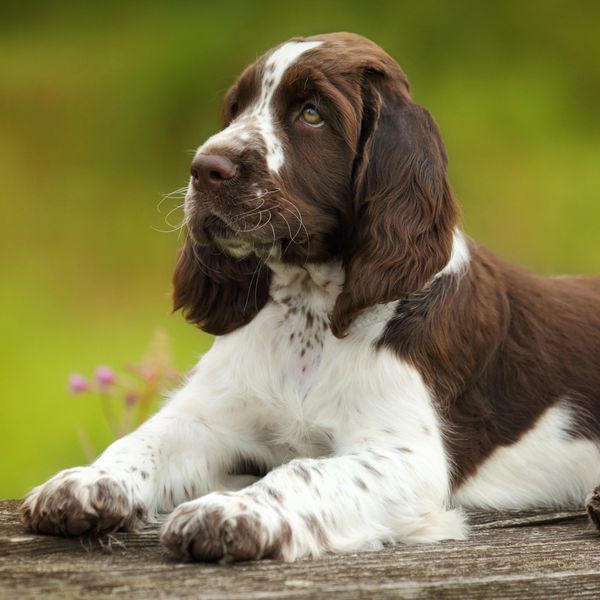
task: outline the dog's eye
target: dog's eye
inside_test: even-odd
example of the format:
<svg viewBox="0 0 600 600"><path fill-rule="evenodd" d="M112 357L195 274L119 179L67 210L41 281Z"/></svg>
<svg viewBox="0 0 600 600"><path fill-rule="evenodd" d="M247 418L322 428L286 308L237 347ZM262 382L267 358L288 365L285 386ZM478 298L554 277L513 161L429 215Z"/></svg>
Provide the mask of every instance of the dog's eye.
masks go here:
<svg viewBox="0 0 600 600"><path fill-rule="evenodd" d="M304 107L301 116L301 120L307 124L315 127L323 124L323 120L320 114L314 105L310 104Z"/></svg>

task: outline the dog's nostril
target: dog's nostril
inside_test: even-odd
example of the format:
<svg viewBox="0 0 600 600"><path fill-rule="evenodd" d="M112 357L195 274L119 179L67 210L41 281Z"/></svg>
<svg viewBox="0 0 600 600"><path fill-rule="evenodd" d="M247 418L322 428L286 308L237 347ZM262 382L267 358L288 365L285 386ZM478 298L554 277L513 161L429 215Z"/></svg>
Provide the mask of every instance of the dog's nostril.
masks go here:
<svg viewBox="0 0 600 600"><path fill-rule="evenodd" d="M200 191L207 187L216 191L225 181L234 178L237 173L238 166L226 156L199 154L194 159L191 166L191 173L194 187Z"/></svg>

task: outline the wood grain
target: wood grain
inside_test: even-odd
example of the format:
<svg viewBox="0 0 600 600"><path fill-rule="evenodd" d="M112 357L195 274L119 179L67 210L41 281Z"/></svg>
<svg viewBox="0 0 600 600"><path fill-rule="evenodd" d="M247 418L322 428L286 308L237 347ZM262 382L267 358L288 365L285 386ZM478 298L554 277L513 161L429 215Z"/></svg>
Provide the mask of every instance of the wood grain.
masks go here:
<svg viewBox="0 0 600 600"><path fill-rule="evenodd" d="M0 598L164 598L168 597L217 599L306 598L446 598L450 599L489 598L507 599L600 598L600 536L591 529L582 511L547 511L470 513L471 535L467 541L451 541L433 545L396 545L377 552L328 557L289 564L267 561L226 566L177 562L159 545L157 528L149 528L137 534L117 534L109 546L86 540L66 540L26 533L18 520L18 501L2 501L0 505Z"/></svg>

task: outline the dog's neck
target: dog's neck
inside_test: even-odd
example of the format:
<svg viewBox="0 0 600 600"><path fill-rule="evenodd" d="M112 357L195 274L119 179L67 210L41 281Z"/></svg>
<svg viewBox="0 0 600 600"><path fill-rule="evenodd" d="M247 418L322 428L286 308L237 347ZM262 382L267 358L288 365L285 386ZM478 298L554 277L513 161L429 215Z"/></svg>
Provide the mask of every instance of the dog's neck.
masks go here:
<svg viewBox="0 0 600 600"><path fill-rule="evenodd" d="M270 295L273 301L284 306L295 306L300 310L305 309L324 315L331 314L336 300L342 289L345 278L345 270L341 262L337 261L322 263L307 263L303 265L295 265L284 262L273 252L265 263L272 273ZM363 324L392 318L399 301L405 302L410 301L421 303L427 302L432 284L441 276L448 275L454 278L461 276L468 267L469 261L468 245L463 233L458 228L454 234L452 252L447 264L440 272L436 274L423 290L392 302L378 304L363 312L353 325L358 327Z"/></svg>
<svg viewBox="0 0 600 600"><path fill-rule="evenodd" d="M305 305L315 311L326 314L331 311L342 288L345 276L343 267L340 262L318 263L308 263L304 265L291 265L272 258L266 263L272 272L270 295L274 302L281 304L288 304Z"/></svg>

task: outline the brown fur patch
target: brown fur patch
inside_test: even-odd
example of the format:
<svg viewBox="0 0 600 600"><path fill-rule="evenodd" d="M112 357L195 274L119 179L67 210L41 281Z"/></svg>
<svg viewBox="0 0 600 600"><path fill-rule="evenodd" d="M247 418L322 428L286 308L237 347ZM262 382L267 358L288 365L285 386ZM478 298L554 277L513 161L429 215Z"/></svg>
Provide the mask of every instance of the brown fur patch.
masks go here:
<svg viewBox="0 0 600 600"><path fill-rule="evenodd" d="M439 277L424 293L408 299L398 307L397 317L390 322L379 343L395 351L401 359L412 363L423 375L426 383L434 392L437 404L450 431L444 440L454 466L454 485L460 485L497 447L513 444L534 425L539 417L559 400L566 398L576 412L593 417L586 419L587 429L573 434L579 436L600 436L600 371L597 358L600 354L600 278L584 277L547 278L533 275L501 260L488 251L471 242L469 270L459 280L451 276Z"/></svg>

